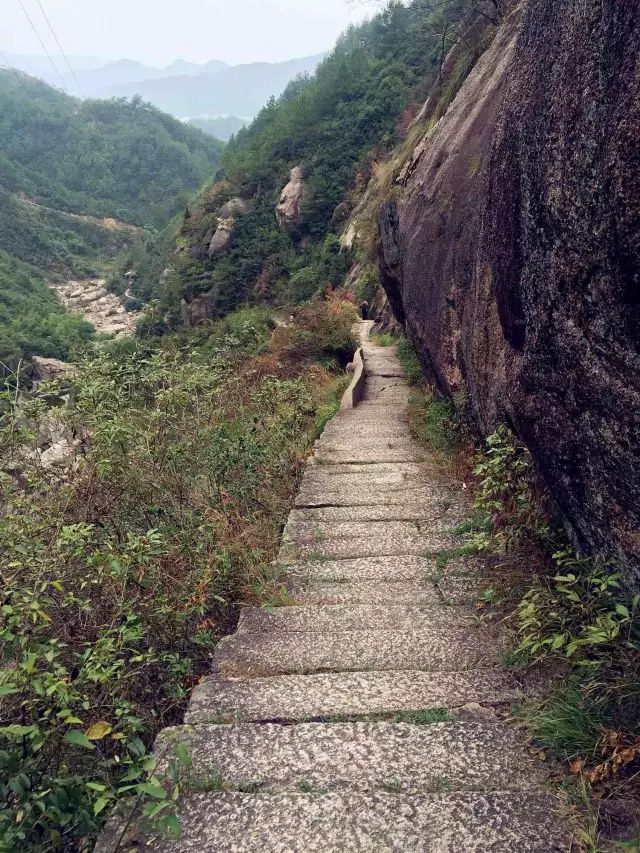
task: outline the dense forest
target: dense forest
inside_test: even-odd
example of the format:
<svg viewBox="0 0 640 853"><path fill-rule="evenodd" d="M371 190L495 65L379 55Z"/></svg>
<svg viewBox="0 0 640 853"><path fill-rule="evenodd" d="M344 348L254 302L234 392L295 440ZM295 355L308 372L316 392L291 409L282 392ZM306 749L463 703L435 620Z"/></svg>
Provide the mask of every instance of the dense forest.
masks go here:
<svg viewBox="0 0 640 853"><path fill-rule="evenodd" d="M632 323L637 306L640 175L637 166L639 16L628 3L563 0L392 0L378 15L346 32L313 76L298 76L224 147L137 100L80 103L27 77L7 75L0 124L0 574L4 590L0 619L0 851L87 853L119 805L127 823L113 850L142 844L131 802L154 834L179 838L178 801L194 794L201 836L210 831L224 796L240 804L230 846L262 845L263 818L278 799L275 850L283 823L301 829L294 800L311 803L313 827L326 825L317 808L345 794L343 749L323 750L338 778L264 783L257 763L235 778L206 740L152 754L159 731L181 724L191 692L202 688L220 643L254 607L263 626L299 609L265 658L214 660L216 695L227 680L269 682L285 661L286 690L266 685L273 698L299 703L288 718L280 708L234 715L226 701L202 718L214 735L267 726L278 737L304 730L404 728L387 752L372 741L371 777L357 791L409 824L412 850L449 842L451 849L640 850L640 570L637 425L640 421L640 354ZM61 309L46 286L50 275L106 275L110 288L145 310L133 336L106 342ZM365 297L376 302L364 406L335 418L307 471L313 486L300 488L301 472L317 438L339 410L356 350L356 305ZM73 371L29 387L16 365L35 353L74 361ZM353 663L334 663L305 607L334 608L325 623L339 659L350 644ZM385 768L404 748L417 770L405 787ZM504 808L504 765L523 781L514 814ZM567 839L552 845L536 830L557 813ZM449 836L440 818L466 821L467 803L474 803L471 826ZM276 741L268 734L270 768L288 769ZM343 694L347 707L303 707L310 693L328 703ZM532 820L531 845L508 834ZM309 569L311 598L292 597ZM400 663L399 690L380 687ZM336 809L341 833L357 808ZM347 834L344 850L361 848L362 836ZM529 757L545 779L541 801ZM438 748L418 755L417 735ZM334 684L349 666L344 692ZM422 826L419 808L434 802ZM388 848L403 846L394 828ZM186 832L179 849L196 847ZM280 209L289 192L291 216Z"/></svg>
<svg viewBox="0 0 640 853"><path fill-rule="evenodd" d="M115 218L136 225L162 225L179 209L190 192L198 188L213 173L222 145L216 141L140 100L78 101L27 75L0 70L0 186L12 193L21 193L45 206L71 213Z"/></svg>
<svg viewBox="0 0 640 853"><path fill-rule="evenodd" d="M336 285L345 271L338 256L337 235L343 228L354 200L348 194L353 187L364 189L376 160L383 157L401 139L413 105L423 101L451 42L442 36L474 6L469 0L456 0L445 4L416 0L408 5L396 1L371 20L349 29L312 77L304 75L292 81L280 98L271 100L251 125L230 141L221 158L221 180L205 189L192 205L176 244L181 251L177 259L167 256L173 271L159 291L157 250L153 246L146 260L136 257L139 293L161 295L170 325L179 322L179 303L183 292L214 294L214 314L223 314L246 302L279 302L307 298L327 284ZM236 225L230 248L210 261L202 250L203 241L217 222L216 211L233 195L250 201L251 207ZM273 212L292 166L303 167L307 191L302 218L293 232L280 230ZM471 46L468 67L473 63L475 48Z"/></svg>

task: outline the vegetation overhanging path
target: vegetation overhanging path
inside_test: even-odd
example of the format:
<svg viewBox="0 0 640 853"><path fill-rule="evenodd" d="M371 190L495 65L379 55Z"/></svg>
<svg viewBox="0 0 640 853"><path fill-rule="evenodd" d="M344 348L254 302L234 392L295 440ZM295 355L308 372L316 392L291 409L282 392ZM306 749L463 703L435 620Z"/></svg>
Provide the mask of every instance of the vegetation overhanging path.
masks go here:
<svg viewBox="0 0 640 853"><path fill-rule="evenodd" d="M516 688L500 665L500 639L471 607L481 582L474 560L457 559L444 577L432 554L456 543L451 530L466 512L460 488L437 473L423 447L412 439L406 420L409 391L395 349L376 346L367 339L370 323L361 324L367 371L366 398L357 408L337 415L318 440L285 532L279 560L286 589L286 607L244 609L236 633L222 641L216 652L214 673L195 690L184 726L162 732L155 749L163 765L175 749L190 755L180 806L182 837L177 842L147 837L141 848L168 853L230 853L384 851L435 853L550 853L571 847L558 801L544 784L548 771L514 729L501 721L494 708L515 698ZM98 843L98 853L113 853L113 830Z"/></svg>

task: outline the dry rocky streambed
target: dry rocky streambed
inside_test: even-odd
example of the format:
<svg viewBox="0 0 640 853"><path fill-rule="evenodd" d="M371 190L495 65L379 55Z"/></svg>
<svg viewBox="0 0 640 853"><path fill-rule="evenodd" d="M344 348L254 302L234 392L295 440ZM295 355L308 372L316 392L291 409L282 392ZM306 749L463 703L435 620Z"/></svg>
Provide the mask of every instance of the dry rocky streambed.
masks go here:
<svg viewBox="0 0 640 853"><path fill-rule="evenodd" d="M93 325L98 333L111 335L119 337L133 334L140 313L127 311L118 296L108 291L104 280L97 279L86 281L69 281L62 283L54 283L50 285L60 301L68 311L81 316Z"/></svg>
<svg viewBox="0 0 640 853"><path fill-rule="evenodd" d="M568 821L561 802L546 783L550 769L520 731L495 711L518 699L518 687L501 665L501 638L496 627L481 620L473 603L491 582L478 558L458 558L441 570L432 554L457 543L450 531L469 511L460 487L436 471L425 450L412 439L405 418L409 391L395 351L365 343L366 391L363 403L334 417L316 445L286 529L279 560L288 594L286 606L270 609L244 608L236 633L219 643L213 673L195 690L184 726L162 732L155 749L164 764L179 742L191 750L192 766L180 803L182 838L178 841L129 836L121 849L137 848L174 853L340 853L347 851L447 853L545 853L570 850ZM98 845L98 853L112 853L123 832L113 823Z"/></svg>

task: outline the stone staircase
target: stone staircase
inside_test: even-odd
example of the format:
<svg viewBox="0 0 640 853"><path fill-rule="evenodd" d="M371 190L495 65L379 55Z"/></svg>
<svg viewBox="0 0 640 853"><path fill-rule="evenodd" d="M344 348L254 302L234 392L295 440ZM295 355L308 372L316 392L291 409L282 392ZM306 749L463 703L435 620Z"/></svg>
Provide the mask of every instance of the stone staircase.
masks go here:
<svg viewBox="0 0 640 853"><path fill-rule="evenodd" d="M413 853L546 853L570 850L568 822L546 781L549 769L514 728L501 720L493 709L516 698L516 686L500 665L500 634L480 620L472 604L483 587L482 564L471 558L455 560L444 577L432 554L455 543L450 530L468 511L459 485L445 481L429 463L425 450L411 438L405 417L409 391L395 350L376 347L365 339L370 324L362 324L367 379L365 399L357 408L338 414L318 441L286 529L279 561L290 601L284 608L243 610L236 633L219 643L213 673L195 690L184 726L162 732L155 749L161 757L171 753L177 741L186 744L192 756L192 778L181 800L182 840L145 839L135 849L177 853L343 853L354 851ZM99 853L111 853L108 832L98 846Z"/></svg>

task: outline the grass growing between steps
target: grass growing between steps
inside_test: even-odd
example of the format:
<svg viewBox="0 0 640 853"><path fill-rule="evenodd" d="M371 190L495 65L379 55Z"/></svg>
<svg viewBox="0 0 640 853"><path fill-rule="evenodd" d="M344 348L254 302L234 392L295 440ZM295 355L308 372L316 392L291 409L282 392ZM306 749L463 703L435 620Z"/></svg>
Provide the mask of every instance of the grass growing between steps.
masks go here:
<svg viewBox="0 0 640 853"><path fill-rule="evenodd" d="M180 721L191 689L208 669L217 639L233 627L237 602L279 600L282 584L269 567L278 550L281 529L292 502L305 455L314 437L319 411L334 402L342 384L344 363L356 347L350 333L355 314L353 305L333 300L295 309L291 326L275 330L246 316L240 322L156 342L127 341L81 362L68 390L48 384L17 404L10 376L0 396L0 573L3 589L0 618L0 849L76 853L86 850L113 803L136 797L146 816L175 829L170 790L155 782L149 747L159 730ZM67 435L74 452L67 465L43 468L37 452L49 424Z"/></svg>

